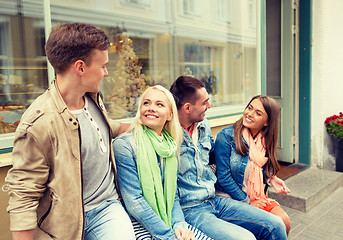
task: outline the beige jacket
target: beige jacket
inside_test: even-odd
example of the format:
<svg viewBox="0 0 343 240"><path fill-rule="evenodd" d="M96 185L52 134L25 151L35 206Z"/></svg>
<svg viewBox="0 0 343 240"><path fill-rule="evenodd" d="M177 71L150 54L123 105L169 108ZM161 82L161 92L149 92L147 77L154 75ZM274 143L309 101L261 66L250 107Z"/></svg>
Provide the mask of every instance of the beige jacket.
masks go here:
<svg viewBox="0 0 343 240"><path fill-rule="evenodd" d="M10 215L10 230L15 231L35 229L35 239L53 239L72 240L83 239L84 231L84 216L82 186L82 168L80 144L80 131L78 121L67 108L54 82L48 90L34 101L24 114L16 131L12 157L14 166L9 170L6 180L10 187L10 197L8 211ZM110 135L113 139L118 133L120 124L115 121L108 119L104 106L98 94L89 94L103 114L111 129ZM110 155L116 174L116 170L112 148L109 143Z"/></svg>

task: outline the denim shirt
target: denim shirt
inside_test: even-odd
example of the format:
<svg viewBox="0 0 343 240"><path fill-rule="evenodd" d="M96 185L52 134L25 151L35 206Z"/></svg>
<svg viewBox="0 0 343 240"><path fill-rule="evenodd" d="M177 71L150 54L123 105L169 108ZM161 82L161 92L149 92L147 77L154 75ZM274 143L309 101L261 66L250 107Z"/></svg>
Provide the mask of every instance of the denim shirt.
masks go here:
<svg viewBox="0 0 343 240"><path fill-rule="evenodd" d="M142 224L145 229L156 239L177 239L173 231L179 228L187 228L187 223L185 222L183 213L179 203L178 195L176 193L172 214L172 222L173 230L157 215L144 198L140 184L138 174L136 160L137 162L137 149L134 140L133 132L123 134L114 140L113 147L117 169L118 185L127 211L131 218L135 219Z"/></svg>
<svg viewBox="0 0 343 240"><path fill-rule="evenodd" d="M236 145L234 139L234 134L233 125L223 129L218 133L215 143L215 153L217 170L218 184L218 189L223 191L229 194L232 198L237 200L246 202L250 202L246 192L242 191L243 187L244 176L249 158L249 153L245 156L240 155L236 151ZM244 139L242 140L246 143Z"/></svg>
<svg viewBox="0 0 343 240"><path fill-rule="evenodd" d="M190 134L183 128L183 141L181 145L180 156L180 162L178 170L178 189L180 198L180 202L182 209L196 206L201 204L207 200L215 197L215 189L214 185L217 179L211 168L209 166L210 158L214 158L213 152L214 142L209 123L206 119L197 125L193 132L198 130L198 143L195 145L192 140ZM215 159L211 159L211 161Z"/></svg>

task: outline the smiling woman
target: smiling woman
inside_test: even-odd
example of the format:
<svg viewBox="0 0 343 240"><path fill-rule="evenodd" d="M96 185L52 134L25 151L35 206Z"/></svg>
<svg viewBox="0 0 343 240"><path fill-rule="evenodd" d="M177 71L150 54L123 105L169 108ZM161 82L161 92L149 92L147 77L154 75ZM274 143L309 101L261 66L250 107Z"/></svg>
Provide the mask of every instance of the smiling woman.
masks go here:
<svg viewBox="0 0 343 240"><path fill-rule="evenodd" d="M127 210L133 222L137 239L142 233L142 227L151 235L143 239L182 239L195 239L194 232L201 235L203 234L196 229L190 230L191 226L186 223L181 209L176 191L178 160L177 155L181 142L182 136L182 132L178 117L176 105L172 94L162 86L156 85L147 89L142 95L138 104L139 108L133 123L128 130L127 133L120 136L114 141L113 146L117 166L118 180L118 185ZM197 239L207 239L201 238L197 236Z"/></svg>
<svg viewBox="0 0 343 240"><path fill-rule="evenodd" d="M170 121L173 115L171 108L171 105L168 99L166 94L162 91L156 88L152 88L146 92L142 101L142 104L140 108L140 119L144 125L155 131L159 135L161 135L162 130L167 121Z"/></svg>
<svg viewBox="0 0 343 240"><path fill-rule="evenodd" d="M218 133L215 145L215 155L217 166L217 172L219 187L220 190L230 195L231 198L242 201L281 217L285 224L288 234L291 226L290 220L287 214L276 201L267 197L264 193L263 179L267 179L268 184L272 185L277 192L285 194L289 193L290 191L282 180L275 176L279 169L276 155L279 121L279 106L273 98L261 95L257 95L250 100L245 109L242 117L232 126L223 129Z"/></svg>

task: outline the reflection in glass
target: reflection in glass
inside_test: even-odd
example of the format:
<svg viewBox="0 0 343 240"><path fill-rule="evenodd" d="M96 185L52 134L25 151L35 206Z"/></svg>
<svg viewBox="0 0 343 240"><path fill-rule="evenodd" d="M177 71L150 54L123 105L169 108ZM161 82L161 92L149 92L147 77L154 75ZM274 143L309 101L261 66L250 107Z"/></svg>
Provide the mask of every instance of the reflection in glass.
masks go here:
<svg viewBox="0 0 343 240"><path fill-rule="evenodd" d="M0 1L2 7L0 11L0 134L14 132L19 122L21 115L34 100L39 95L44 92L48 85L46 58L44 51L44 27L42 14L35 14L35 11L22 1ZM38 9L42 10L42 6L37 5Z"/></svg>
<svg viewBox="0 0 343 240"><path fill-rule="evenodd" d="M108 35L112 45L109 53L108 76L103 80L101 92L111 118L120 119L132 117L136 110L137 99L147 86L160 84L168 88L179 75L192 75L203 81L210 96L212 107L228 106L245 103L257 92L259 59L256 42L259 34L255 26L260 14L255 11L260 1L246 1L250 4L243 4L243 1L204 0L200 1L188 0L166 1L148 0L112 0L51 0L51 13L52 25L69 22L82 22L96 25ZM0 123L9 126L1 132L13 132L21 115L33 100L47 88L47 65L44 50L44 39L43 9L41 1L34 0L0 1L0 78Z"/></svg>

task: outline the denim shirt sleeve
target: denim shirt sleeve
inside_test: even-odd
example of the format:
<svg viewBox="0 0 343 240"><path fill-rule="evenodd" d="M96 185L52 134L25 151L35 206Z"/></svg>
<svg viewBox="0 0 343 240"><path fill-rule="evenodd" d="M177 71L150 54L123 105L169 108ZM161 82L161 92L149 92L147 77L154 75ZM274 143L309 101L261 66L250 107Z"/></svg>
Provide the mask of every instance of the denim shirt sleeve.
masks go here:
<svg viewBox="0 0 343 240"><path fill-rule="evenodd" d="M133 149L133 141L119 137L113 142L113 146L117 168L118 186L120 191L127 211L133 217L156 239L177 239L173 230L166 224L163 221L154 211L146 201L142 192L137 172L136 159L136 155Z"/></svg>
<svg viewBox="0 0 343 240"><path fill-rule="evenodd" d="M184 216L179 200L179 195L178 190L176 190L175 199L172 211L172 223L173 229L174 231L180 228L187 228L188 226L187 222L185 221Z"/></svg>
<svg viewBox="0 0 343 240"><path fill-rule="evenodd" d="M250 202L248 197L246 193L241 189L234 179L231 173L230 159L231 155L231 145L233 141L233 137L226 133L224 128L218 134L215 143L215 154L217 169L217 175L219 184L222 186L226 193L228 193L232 198L237 200L246 202Z"/></svg>

